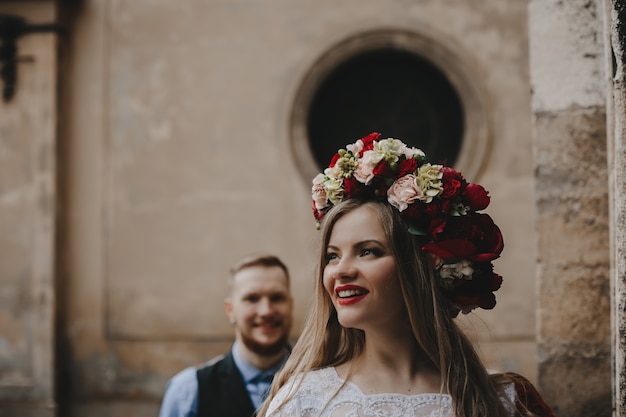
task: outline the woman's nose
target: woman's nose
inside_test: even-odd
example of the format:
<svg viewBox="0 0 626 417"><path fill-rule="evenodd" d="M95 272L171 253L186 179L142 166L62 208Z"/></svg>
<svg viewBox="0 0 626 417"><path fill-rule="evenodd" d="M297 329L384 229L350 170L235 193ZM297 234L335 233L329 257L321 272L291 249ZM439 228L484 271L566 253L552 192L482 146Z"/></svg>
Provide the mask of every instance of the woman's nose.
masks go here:
<svg viewBox="0 0 626 417"><path fill-rule="evenodd" d="M336 266L335 275L337 279L345 279L343 280L354 278L356 274L356 268L354 262L350 257L344 256L340 260Z"/></svg>

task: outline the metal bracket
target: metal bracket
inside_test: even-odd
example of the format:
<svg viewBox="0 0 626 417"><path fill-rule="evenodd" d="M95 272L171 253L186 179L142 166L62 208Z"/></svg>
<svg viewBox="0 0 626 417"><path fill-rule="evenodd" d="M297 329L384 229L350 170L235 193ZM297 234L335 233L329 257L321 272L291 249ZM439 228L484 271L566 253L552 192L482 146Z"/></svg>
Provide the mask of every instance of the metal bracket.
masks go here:
<svg viewBox="0 0 626 417"><path fill-rule="evenodd" d="M3 90L2 94L4 102L8 102L14 97L17 80L17 62L32 61L32 58L18 57L17 41L21 36L32 33L45 32L60 32L61 28L58 24L28 24L25 19L19 16L4 14L0 14L0 78L3 82Z"/></svg>

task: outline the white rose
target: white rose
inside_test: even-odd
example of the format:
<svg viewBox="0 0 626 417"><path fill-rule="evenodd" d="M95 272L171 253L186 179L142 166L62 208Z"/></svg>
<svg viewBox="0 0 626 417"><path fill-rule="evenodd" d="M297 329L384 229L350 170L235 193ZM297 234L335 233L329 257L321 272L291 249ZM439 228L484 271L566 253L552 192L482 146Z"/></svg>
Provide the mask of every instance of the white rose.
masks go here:
<svg viewBox="0 0 626 417"><path fill-rule="evenodd" d="M356 156L360 153L364 146L362 140L360 139L358 140L354 144L348 145L347 144L346 149L354 155Z"/></svg>
<svg viewBox="0 0 626 417"><path fill-rule="evenodd" d="M403 151L403 155L408 159L412 159L417 155L424 157L425 153L420 149L412 147L406 147Z"/></svg>
<svg viewBox="0 0 626 417"><path fill-rule="evenodd" d="M336 164L335 166L326 168L324 171L324 175L327 177L334 179L338 178L342 176L342 171L340 167Z"/></svg>

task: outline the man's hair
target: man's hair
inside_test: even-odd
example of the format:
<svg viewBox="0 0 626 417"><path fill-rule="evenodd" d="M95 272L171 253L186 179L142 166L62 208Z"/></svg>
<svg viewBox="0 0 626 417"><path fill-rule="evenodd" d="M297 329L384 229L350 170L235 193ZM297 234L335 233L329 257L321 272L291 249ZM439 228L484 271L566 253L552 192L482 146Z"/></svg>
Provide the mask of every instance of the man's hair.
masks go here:
<svg viewBox="0 0 626 417"><path fill-rule="evenodd" d="M250 256L242 259L232 266L230 270L230 279L229 281L232 287L232 282L235 275L242 270L249 268L258 266L263 267L277 267L281 268L284 272L287 279L287 284L290 281L288 268L277 256L273 255L261 255L259 256Z"/></svg>

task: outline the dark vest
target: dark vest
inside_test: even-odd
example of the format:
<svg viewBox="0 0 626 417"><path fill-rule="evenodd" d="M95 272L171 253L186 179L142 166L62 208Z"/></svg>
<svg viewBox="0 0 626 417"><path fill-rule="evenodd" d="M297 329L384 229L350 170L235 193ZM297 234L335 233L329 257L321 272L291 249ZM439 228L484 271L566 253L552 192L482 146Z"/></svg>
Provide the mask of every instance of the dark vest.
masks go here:
<svg viewBox="0 0 626 417"><path fill-rule="evenodd" d="M248 393L243 378L235 364L230 350L226 355L211 361L206 365L198 369L197 373L198 385L198 417L250 417L255 415L255 410Z"/></svg>

